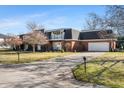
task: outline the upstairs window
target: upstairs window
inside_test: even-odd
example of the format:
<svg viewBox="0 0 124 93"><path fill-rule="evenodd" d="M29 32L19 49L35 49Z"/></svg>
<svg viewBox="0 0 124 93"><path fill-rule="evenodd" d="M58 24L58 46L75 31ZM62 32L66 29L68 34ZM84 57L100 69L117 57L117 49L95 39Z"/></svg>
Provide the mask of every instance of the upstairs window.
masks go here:
<svg viewBox="0 0 124 93"><path fill-rule="evenodd" d="M56 32L52 32L51 35L51 39L64 39L64 32L60 31L54 31Z"/></svg>

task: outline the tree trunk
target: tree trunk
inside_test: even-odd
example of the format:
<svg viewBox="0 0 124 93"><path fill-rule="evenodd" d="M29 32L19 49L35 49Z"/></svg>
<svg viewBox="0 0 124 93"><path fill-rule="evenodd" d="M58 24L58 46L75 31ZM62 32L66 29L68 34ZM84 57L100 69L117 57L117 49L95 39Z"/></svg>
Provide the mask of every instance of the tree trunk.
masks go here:
<svg viewBox="0 0 124 93"><path fill-rule="evenodd" d="M21 50L21 46L19 44L19 52Z"/></svg>
<svg viewBox="0 0 124 93"><path fill-rule="evenodd" d="M16 50L16 45L13 45L13 50L16 51L17 49Z"/></svg>
<svg viewBox="0 0 124 93"><path fill-rule="evenodd" d="M33 52L35 52L35 45L32 45L33 48Z"/></svg>

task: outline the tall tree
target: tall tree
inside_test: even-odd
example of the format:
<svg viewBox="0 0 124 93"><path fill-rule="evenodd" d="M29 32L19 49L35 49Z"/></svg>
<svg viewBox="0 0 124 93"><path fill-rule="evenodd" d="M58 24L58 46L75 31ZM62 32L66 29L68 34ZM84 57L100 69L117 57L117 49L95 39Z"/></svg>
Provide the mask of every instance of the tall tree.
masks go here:
<svg viewBox="0 0 124 93"><path fill-rule="evenodd" d="M117 32L120 37L123 33L124 36L124 30L123 32L124 26L124 6L118 5L114 5L112 6L107 6L106 11L106 22L107 26Z"/></svg>
<svg viewBox="0 0 124 93"><path fill-rule="evenodd" d="M103 18L102 18L98 15L95 13L90 13L89 12L88 17L86 20L86 26L85 24L86 29L90 30L103 29L104 27L104 22Z"/></svg>
<svg viewBox="0 0 124 93"><path fill-rule="evenodd" d="M44 45L48 43L48 41L47 37L44 33L44 32L41 31L44 30L44 26L40 25L39 25L36 23L32 21L32 22L27 23L27 28L31 31L25 35L24 35L23 39L25 43L32 45L33 51L34 53L35 51L35 47L37 44L40 45Z"/></svg>
<svg viewBox="0 0 124 93"><path fill-rule="evenodd" d="M29 31L33 31L40 30L44 29L44 26L42 25L40 25L35 22L32 21L27 23L27 28Z"/></svg>

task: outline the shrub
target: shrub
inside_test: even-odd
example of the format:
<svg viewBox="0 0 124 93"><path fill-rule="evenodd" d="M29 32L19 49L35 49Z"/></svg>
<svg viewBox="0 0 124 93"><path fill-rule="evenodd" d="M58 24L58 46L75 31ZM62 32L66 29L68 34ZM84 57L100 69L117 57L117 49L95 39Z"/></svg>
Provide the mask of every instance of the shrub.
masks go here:
<svg viewBox="0 0 124 93"><path fill-rule="evenodd" d="M64 49L61 49L61 53L64 53L65 52Z"/></svg>

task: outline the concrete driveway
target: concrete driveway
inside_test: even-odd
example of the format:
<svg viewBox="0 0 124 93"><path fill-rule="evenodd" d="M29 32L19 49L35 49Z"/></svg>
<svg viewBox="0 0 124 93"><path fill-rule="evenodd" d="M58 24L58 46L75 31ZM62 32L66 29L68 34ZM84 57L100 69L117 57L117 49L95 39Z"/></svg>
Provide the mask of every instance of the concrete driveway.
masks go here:
<svg viewBox="0 0 124 93"><path fill-rule="evenodd" d="M90 52L86 53L82 53L70 55L63 57L55 58L38 62L35 62L27 64L9 65L0 65L0 88L4 87L7 88L11 88L15 87L20 88L25 88L29 87L31 88L35 87L44 88L66 88L64 87L68 88L85 87L85 88L94 87L103 87L105 86L90 84L92 83L86 83L78 81L74 79L72 73L71 74L71 69L78 64L79 64L84 61L82 61L82 57L85 56L90 60L93 58L100 56L105 53L102 52Z"/></svg>

